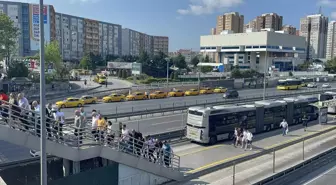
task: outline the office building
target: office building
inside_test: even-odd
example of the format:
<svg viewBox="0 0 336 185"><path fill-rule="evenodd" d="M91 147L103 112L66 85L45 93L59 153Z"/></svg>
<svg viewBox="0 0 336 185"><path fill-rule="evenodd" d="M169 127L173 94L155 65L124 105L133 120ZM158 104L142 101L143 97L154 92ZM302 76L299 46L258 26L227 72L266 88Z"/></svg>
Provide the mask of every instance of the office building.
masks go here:
<svg viewBox="0 0 336 185"><path fill-rule="evenodd" d="M260 15L262 16L258 16L243 27L245 27L245 30L249 28L255 29L255 30L259 31L263 29L272 29L276 31L281 30L282 28L283 21L283 17L275 13L268 13L264 14Z"/></svg>
<svg viewBox="0 0 336 185"><path fill-rule="evenodd" d="M235 33L242 33L244 28L244 16L239 14L238 12L229 12L231 13L226 13L223 15L217 16L216 33L216 34L220 34L222 31L226 30L230 30L234 32Z"/></svg>
<svg viewBox="0 0 336 185"><path fill-rule="evenodd" d="M328 60L332 59L336 57L336 21L330 21L328 27L327 39L326 52L326 59Z"/></svg>
<svg viewBox="0 0 336 185"><path fill-rule="evenodd" d="M287 32L287 33L292 35L296 35L296 28L294 26L290 25L284 25L282 28L283 31Z"/></svg>
<svg viewBox="0 0 336 185"><path fill-rule="evenodd" d="M242 69L253 69L262 73L270 68L276 69L279 71L285 71L291 69L293 64L297 65L304 62L295 56L297 54L304 53L306 44L304 37L271 31L253 32L254 31L247 33L225 34L201 36L200 41L200 51L204 54L214 57L212 60L224 64L225 71L229 71L231 67L237 65Z"/></svg>
<svg viewBox="0 0 336 185"><path fill-rule="evenodd" d="M306 38L307 44L306 53L306 57L305 55L306 60L314 58L325 58L326 52L326 46L328 27L328 18L324 16L321 14L317 14L313 15L310 15L306 17L300 19L300 36L302 36Z"/></svg>

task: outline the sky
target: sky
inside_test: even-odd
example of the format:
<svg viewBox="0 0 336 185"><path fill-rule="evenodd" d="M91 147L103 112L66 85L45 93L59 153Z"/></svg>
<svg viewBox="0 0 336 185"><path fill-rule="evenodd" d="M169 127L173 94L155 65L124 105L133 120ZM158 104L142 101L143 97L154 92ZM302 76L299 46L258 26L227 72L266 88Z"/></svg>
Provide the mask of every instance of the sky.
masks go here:
<svg viewBox="0 0 336 185"><path fill-rule="evenodd" d="M300 18L310 14L318 13L320 5L322 8L322 13L331 20L336 20L336 0L45 0L43 3L53 5L56 11L62 13L108 22L119 24L124 28L130 28L150 35L169 36L169 51L175 51L179 49L190 49L199 50L200 35L209 35L211 28L216 27L216 16L229 12L236 11L245 16L245 24L260 14L274 12L284 17L283 23L292 25L299 28L299 24ZM21 2L38 3L38 0L11 0Z"/></svg>

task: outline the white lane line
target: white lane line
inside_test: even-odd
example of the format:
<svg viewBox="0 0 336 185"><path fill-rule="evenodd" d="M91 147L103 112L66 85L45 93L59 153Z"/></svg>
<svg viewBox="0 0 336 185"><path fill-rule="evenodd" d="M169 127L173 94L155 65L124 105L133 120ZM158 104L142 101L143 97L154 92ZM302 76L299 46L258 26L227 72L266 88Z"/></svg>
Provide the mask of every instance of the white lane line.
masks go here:
<svg viewBox="0 0 336 185"><path fill-rule="evenodd" d="M334 166L334 167L325 172L324 172L318 176L303 184L304 185L308 185L313 182L325 175L335 169L336 169L336 166Z"/></svg>

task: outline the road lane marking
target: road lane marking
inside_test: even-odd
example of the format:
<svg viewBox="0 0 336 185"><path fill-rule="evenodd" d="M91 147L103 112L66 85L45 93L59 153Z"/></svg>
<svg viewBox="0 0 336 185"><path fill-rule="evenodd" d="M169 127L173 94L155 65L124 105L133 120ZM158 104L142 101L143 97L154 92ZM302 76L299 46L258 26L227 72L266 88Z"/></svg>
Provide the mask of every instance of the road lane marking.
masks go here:
<svg viewBox="0 0 336 185"><path fill-rule="evenodd" d="M251 153L246 153L242 154L224 159L222 160L216 161L212 163L207 164L189 171L185 173L190 174L203 170L204 169L205 169L221 164L231 161L232 161L239 158L245 157L249 155L251 155ZM306 136L311 135L315 133L317 133L315 132L311 133L309 133L293 139L290 139L293 141L301 139L303 137L308 137ZM318 132L322 132L326 130L335 128L336 126L330 126L330 127L322 129L318 131L317 132ZM289 141L285 141L283 142L275 145L282 145L288 143L289 143ZM258 159L259 157L263 157L265 155L254 158L249 161L252 161ZM325 133L318 136L323 136L330 133L331 132L329 132ZM273 148L272 147L273 145L266 147L264 148L267 149ZM313 139L315 139L315 137L305 140L308 141ZM283 149L287 148L287 147L283 148ZM261 152L256 152L259 153ZM331 131L333 131L332 129ZM291 146L287 146L289 147Z"/></svg>
<svg viewBox="0 0 336 185"><path fill-rule="evenodd" d="M313 182L317 180L330 172L335 169L336 169L336 166L334 166L334 167L324 172L318 176L314 178L303 184L304 185L308 185Z"/></svg>

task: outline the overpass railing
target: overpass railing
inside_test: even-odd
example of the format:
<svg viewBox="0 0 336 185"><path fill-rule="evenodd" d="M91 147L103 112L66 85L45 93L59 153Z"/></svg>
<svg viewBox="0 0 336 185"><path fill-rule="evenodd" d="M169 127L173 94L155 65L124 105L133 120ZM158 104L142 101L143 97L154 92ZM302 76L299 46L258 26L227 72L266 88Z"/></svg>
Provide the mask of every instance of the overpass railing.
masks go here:
<svg viewBox="0 0 336 185"><path fill-rule="evenodd" d="M95 127L88 127L87 121L79 121L77 125L73 124L66 124L55 117L47 117L45 121L46 127L46 138L51 141L66 145L72 147L80 148L83 146L94 146L99 145L112 148L112 149L150 161L162 166L176 170L180 170L180 157L171 151L165 150L161 143L155 138L151 137L146 139L142 136L136 136L130 130L130 134L123 135L120 131L109 127L96 125ZM2 110L0 112L2 116L0 123L11 128L39 137L41 136L40 113L37 111L24 109L4 101L1 101L1 106Z"/></svg>

